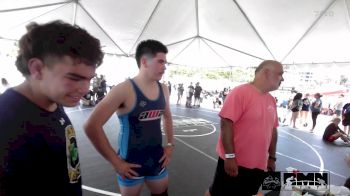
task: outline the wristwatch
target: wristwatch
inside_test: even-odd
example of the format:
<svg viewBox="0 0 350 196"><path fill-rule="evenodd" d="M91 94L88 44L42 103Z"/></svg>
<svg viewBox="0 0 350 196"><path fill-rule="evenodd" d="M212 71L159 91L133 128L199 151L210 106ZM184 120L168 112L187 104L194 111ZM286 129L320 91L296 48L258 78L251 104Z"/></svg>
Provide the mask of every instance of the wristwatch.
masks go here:
<svg viewBox="0 0 350 196"><path fill-rule="evenodd" d="M276 157L271 156L269 155L268 159L275 161L277 160Z"/></svg>
<svg viewBox="0 0 350 196"><path fill-rule="evenodd" d="M225 154L225 158L228 159L232 159L236 157L237 156L233 153L228 153L230 154Z"/></svg>

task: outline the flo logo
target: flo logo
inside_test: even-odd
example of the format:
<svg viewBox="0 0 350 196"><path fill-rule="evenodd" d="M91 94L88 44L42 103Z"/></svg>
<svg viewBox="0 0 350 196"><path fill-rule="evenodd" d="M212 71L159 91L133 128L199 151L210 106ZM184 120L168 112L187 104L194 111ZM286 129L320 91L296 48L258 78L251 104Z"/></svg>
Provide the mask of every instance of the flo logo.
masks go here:
<svg viewBox="0 0 350 196"><path fill-rule="evenodd" d="M281 191L279 190L286 191L299 190L322 191L326 191L330 189L329 182L329 172L301 172L296 170L292 172L266 172L262 185L262 190Z"/></svg>

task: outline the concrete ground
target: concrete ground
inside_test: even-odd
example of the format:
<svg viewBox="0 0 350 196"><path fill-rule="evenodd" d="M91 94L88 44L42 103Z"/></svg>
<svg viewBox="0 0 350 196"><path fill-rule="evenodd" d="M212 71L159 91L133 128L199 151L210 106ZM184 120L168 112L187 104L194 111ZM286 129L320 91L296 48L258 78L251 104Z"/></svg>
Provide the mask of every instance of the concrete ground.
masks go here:
<svg viewBox="0 0 350 196"><path fill-rule="evenodd" d="M186 108L182 105L171 104L174 123L175 143L176 147L170 164L168 168L170 182L168 191L169 195L178 196L202 196L212 181L216 166L217 157L215 149L219 133L219 125L218 110L211 109L211 99L202 104L200 108ZM314 134L308 132L309 127L302 129L294 129L287 126L279 126L278 131L277 160L276 164L278 171L286 171L286 168L294 168L300 171L316 171L325 170L330 172L330 183L336 185L342 185L346 178L350 176L350 170L345 163L344 158L350 152L350 148L341 141L337 142L333 145L324 143L321 139L325 126L329 124L330 117L324 116L320 116ZM115 172L109 164L94 148L84 133L82 126L91 112L93 108L83 108L79 106L75 108L65 108L75 128L77 136L79 149L83 181L84 195L88 196L97 195L112 195L116 196L120 195ZM117 148L117 140L119 128L119 123L117 118L114 114L104 127L107 135L114 148ZM141 196L149 195L148 189L144 187ZM175 99L172 95L171 102L175 103Z"/></svg>

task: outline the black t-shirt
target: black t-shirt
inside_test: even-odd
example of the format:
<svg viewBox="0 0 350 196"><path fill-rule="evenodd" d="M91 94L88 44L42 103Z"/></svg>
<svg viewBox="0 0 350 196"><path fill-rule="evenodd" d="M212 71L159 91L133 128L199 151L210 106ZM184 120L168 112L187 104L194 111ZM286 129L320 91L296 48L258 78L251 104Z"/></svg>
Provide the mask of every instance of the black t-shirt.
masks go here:
<svg viewBox="0 0 350 196"><path fill-rule="evenodd" d="M340 128L333 123L332 123L330 124L329 124L325 130L324 134L323 135L323 139L326 140L332 135L338 132L339 129L340 131Z"/></svg>
<svg viewBox="0 0 350 196"><path fill-rule="evenodd" d="M178 88L178 94L182 95L184 90L184 88L185 87L181 86L179 87Z"/></svg>
<svg viewBox="0 0 350 196"><path fill-rule="evenodd" d="M188 87L188 92L193 95L194 91L194 87L191 85L189 86Z"/></svg>
<svg viewBox="0 0 350 196"><path fill-rule="evenodd" d="M309 110L310 104L310 100L308 98L304 98L303 100L302 98L302 110Z"/></svg>
<svg viewBox="0 0 350 196"><path fill-rule="evenodd" d="M101 87L103 91L106 91L107 86L106 81L105 79L102 79L100 83L100 89Z"/></svg>
<svg viewBox="0 0 350 196"><path fill-rule="evenodd" d="M16 91L10 89L0 96L0 195L58 195L73 196L82 195L79 157L76 139L75 132L69 119L65 113L62 107L58 107L54 112L49 112L40 108L25 97Z"/></svg>
<svg viewBox="0 0 350 196"><path fill-rule="evenodd" d="M200 86L196 86L195 88L195 92L194 93L195 97L200 97L201 91L202 93L202 88Z"/></svg>

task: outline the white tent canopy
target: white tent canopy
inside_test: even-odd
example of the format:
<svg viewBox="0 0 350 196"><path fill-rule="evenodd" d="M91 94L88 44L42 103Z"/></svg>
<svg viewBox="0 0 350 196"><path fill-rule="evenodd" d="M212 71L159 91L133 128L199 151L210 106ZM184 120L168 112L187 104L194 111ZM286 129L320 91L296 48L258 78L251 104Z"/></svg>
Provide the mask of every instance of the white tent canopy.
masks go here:
<svg viewBox="0 0 350 196"><path fill-rule="evenodd" d="M169 47L168 61L174 64L207 67L246 66L255 66L265 59L274 59L286 64L321 63L350 63L350 25L349 16L350 0L208 0L76 0L0 0L0 38L6 40L18 40L25 32L25 26L30 22L42 23L58 19L81 26L100 39L106 53L129 57L133 55L137 44L143 39L158 39Z"/></svg>

